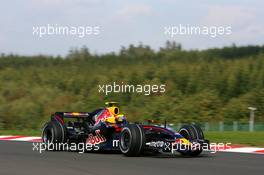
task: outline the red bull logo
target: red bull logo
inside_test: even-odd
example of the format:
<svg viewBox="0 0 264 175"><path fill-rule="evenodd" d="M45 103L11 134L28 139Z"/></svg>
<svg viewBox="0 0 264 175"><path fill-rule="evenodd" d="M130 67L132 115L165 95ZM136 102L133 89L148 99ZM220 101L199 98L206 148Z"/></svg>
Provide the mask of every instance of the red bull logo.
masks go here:
<svg viewBox="0 0 264 175"><path fill-rule="evenodd" d="M94 145L102 143L106 141L106 138L100 134L96 134L95 137L93 134L89 134L87 139L86 142L87 143L93 145Z"/></svg>
<svg viewBox="0 0 264 175"><path fill-rule="evenodd" d="M97 118L95 124L97 124L101 121L103 121L107 118L111 116L110 112L108 110L104 110Z"/></svg>

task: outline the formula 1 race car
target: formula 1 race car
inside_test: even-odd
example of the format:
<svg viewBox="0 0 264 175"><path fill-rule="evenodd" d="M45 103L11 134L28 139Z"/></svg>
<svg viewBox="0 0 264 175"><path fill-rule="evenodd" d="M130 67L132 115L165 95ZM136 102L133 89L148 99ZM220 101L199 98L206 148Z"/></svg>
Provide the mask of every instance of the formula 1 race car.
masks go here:
<svg viewBox="0 0 264 175"><path fill-rule="evenodd" d="M126 119L124 115L119 113L119 108L116 102L108 102L106 107L98 109L92 112L56 112L51 115L51 120L44 125L42 135L43 143L47 145L51 144L58 144L61 146L51 148L54 150L62 150L61 145L72 143L84 143L90 145L95 146L93 151L101 150L105 151L107 150L118 151L127 156L139 156L145 153L161 153L168 152L172 153L177 152L181 153L182 155L197 156L203 151L204 147L209 146L209 141L204 139L204 134L200 127L194 124L182 126L177 133L165 124L164 125L129 123Z"/></svg>

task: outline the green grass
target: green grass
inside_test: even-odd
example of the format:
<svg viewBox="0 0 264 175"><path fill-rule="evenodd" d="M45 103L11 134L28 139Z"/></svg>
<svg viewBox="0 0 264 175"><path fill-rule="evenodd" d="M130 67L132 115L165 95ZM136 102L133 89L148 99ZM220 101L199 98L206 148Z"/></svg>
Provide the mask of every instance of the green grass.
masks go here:
<svg viewBox="0 0 264 175"><path fill-rule="evenodd" d="M233 132L229 131L231 132L206 132L205 135L206 139L209 139L210 141L215 143L215 142L219 143L219 142L236 144L239 145L260 146L264 146L264 132L242 132L244 131L237 132Z"/></svg>
<svg viewBox="0 0 264 175"><path fill-rule="evenodd" d="M217 143L221 142L226 143L230 143L238 145L260 146L263 146L264 148L264 132L245 132L239 131L241 132L205 132L205 138L210 140L211 143ZM0 135L10 135L39 136L41 135L41 131L39 130L21 130L23 131L15 130L0 130Z"/></svg>
<svg viewBox="0 0 264 175"><path fill-rule="evenodd" d="M0 136L3 135L14 135L29 136L40 136L41 134L41 130L0 130Z"/></svg>

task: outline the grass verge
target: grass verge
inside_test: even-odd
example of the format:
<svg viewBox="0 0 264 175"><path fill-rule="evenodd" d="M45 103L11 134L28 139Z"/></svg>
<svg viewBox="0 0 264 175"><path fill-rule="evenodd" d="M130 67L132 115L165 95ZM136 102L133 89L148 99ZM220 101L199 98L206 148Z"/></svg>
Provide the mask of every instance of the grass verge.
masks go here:
<svg viewBox="0 0 264 175"><path fill-rule="evenodd" d="M244 132L241 131L237 132L205 132L205 138L210 140L210 142L217 142L217 143L221 142L226 143L230 143L240 145L259 146L260 146L264 147L264 132Z"/></svg>
<svg viewBox="0 0 264 175"><path fill-rule="evenodd" d="M41 136L41 131L39 130L0 130L0 136L3 135L12 135L27 136Z"/></svg>

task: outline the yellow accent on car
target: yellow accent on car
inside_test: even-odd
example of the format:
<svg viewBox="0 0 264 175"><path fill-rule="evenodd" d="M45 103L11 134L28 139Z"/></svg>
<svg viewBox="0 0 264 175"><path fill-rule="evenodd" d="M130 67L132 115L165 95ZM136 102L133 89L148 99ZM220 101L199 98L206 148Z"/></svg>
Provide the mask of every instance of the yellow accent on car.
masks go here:
<svg viewBox="0 0 264 175"><path fill-rule="evenodd" d="M181 144L190 145L191 143L191 142L184 138L182 138L180 139L181 143Z"/></svg>
<svg viewBox="0 0 264 175"><path fill-rule="evenodd" d="M119 114L119 108L117 107L109 107L107 108L111 115L115 116Z"/></svg>
<svg viewBox="0 0 264 175"><path fill-rule="evenodd" d="M105 119L106 122L111 123L116 123L116 118L114 117L109 117Z"/></svg>
<svg viewBox="0 0 264 175"><path fill-rule="evenodd" d="M120 114L116 116L116 120L119 122L122 122L124 117L124 115L122 114Z"/></svg>
<svg viewBox="0 0 264 175"><path fill-rule="evenodd" d="M81 114L78 112L72 112L71 114L74 116L79 116Z"/></svg>

